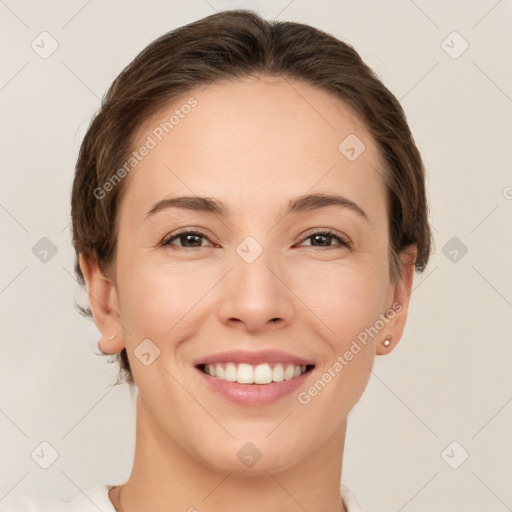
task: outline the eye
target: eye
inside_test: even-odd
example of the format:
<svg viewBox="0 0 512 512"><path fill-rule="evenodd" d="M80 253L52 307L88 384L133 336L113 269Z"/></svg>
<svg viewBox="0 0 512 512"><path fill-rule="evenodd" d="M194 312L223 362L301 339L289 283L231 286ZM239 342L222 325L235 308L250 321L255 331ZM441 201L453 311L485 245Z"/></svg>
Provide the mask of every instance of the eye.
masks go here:
<svg viewBox="0 0 512 512"><path fill-rule="evenodd" d="M193 249L203 247L202 241L206 240L209 241L208 237L203 232L192 230L183 230L185 231L178 232L167 238L161 243L161 246L172 246L173 249L180 250ZM352 243L350 240L334 230L328 229L314 231L303 240L311 240L310 247L337 247L329 242L335 239L339 242L339 246L351 247ZM181 245L177 245L172 242L178 239ZM318 243L320 245L314 245Z"/></svg>
<svg viewBox="0 0 512 512"><path fill-rule="evenodd" d="M350 247L352 244L352 242L341 234L331 229L324 229L315 231L307 236L304 240L310 240L319 243L321 245L315 245L311 242L310 246L315 247L336 247L328 242L333 239L338 240L340 246Z"/></svg>
<svg viewBox="0 0 512 512"><path fill-rule="evenodd" d="M182 250L192 248L197 248L202 246L201 239L208 240L205 234L201 232L188 230L189 231L182 231L164 240L161 244L161 246L173 246L173 249ZM182 245L181 246L171 243L175 240L179 240Z"/></svg>

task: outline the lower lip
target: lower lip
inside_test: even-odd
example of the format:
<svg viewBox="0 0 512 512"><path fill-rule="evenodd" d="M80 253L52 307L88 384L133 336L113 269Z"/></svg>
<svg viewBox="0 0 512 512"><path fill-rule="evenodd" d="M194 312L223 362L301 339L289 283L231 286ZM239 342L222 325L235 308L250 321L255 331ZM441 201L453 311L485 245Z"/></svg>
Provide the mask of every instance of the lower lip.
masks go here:
<svg viewBox="0 0 512 512"><path fill-rule="evenodd" d="M243 384L220 379L211 376L196 368L209 386L227 399L240 405L253 406L267 405L273 403L297 390L302 385L312 372L314 368L292 379L279 382L274 382L267 384Z"/></svg>

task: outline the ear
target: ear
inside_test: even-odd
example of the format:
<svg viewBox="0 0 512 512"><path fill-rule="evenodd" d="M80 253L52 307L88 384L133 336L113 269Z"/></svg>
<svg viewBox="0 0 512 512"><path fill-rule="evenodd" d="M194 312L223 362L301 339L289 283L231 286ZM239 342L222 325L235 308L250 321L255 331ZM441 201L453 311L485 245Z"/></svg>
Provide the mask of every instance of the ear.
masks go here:
<svg viewBox="0 0 512 512"><path fill-rule="evenodd" d="M123 339L123 330L121 324L121 317L119 311L119 305L116 288L110 279L103 274L95 260L85 257L83 253L79 253L79 260L80 267L86 281L90 305L92 310L95 324L102 334L98 346L103 353L112 354L119 352L125 347ZM108 339L114 335L116 335L113 340Z"/></svg>
<svg viewBox="0 0 512 512"><path fill-rule="evenodd" d="M376 355L385 355L392 351L401 338L405 328L415 269L415 264L417 256L417 246L414 244L405 248L400 254L400 268L401 274L400 279L396 286L391 285L389 294L392 298L388 308L395 311L395 315L389 322L385 330L381 334L383 338L376 343ZM387 335L391 335L391 344L386 348L382 342Z"/></svg>

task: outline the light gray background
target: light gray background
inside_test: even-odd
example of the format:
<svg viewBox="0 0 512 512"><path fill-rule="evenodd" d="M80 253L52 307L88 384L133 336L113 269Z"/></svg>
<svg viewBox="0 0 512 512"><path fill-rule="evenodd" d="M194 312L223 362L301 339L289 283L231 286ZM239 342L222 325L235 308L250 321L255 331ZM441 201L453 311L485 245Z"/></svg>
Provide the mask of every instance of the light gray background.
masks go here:
<svg viewBox="0 0 512 512"><path fill-rule="evenodd" d="M0 481L67 499L97 484L123 482L130 474L134 439L134 405L127 386L109 388L117 369L93 353L100 334L72 308L75 296L84 299L73 276L73 254L70 239L70 191L79 144L105 90L124 66L146 45L164 32L222 9L252 7L266 17L300 21L317 26L354 45L402 103L426 165L436 252L424 276L416 276L407 329L399 346L387 357L378 357L367 389L350 416L343 470L343 482L352 488L368 512L471 511L501 512L512 509L512 347L510 329L512 298L512 180L510 150L512 139L512 4L511 0L431 1L422 0L364 1L246 1L234 3L221 0L165 1L0 1L0 120L1 160L0 219L2 242L0 274L1 353L0 358ZM43 440L51 444L60 456L47 470L41 468L30 456ZM46 30L60 46L45 60L30 46ZM59 251L44 264L31 250L42 237L48 237ZM452 57L464 47L454 30L470 45L457 59ZM470 457L457 469L450 468L460 463L466 450ZM453 243L468 247L465 256Z"/></svg>

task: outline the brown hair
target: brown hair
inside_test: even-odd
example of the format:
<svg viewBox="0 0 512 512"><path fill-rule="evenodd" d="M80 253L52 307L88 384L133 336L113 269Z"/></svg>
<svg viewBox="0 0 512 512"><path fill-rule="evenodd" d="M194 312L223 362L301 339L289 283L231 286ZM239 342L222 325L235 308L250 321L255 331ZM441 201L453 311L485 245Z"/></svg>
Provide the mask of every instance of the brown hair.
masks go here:
<svg viewBox="0 0 512 512"><path fill-rule="evenodd" d="M426 268L431 251L432 235L429 227L424 167L401 105L350 45L316 28L295 22L267 21L250 10L232 10L217 13L166 33L142 50L114 81L104 97L99 111L92 120L79 151L72 191L71 207L73 244L76 252L75 271L79 284L84 287L85 281L78 262L79 252L96 262L105 275L114 275L118 226L117 210L128 180L123 179L99 200L97 192L123 164L132 150L133 140L138 128L154 113L194 88L227 79L232 80L264 75L297 79L331 93L353 110L375 139L385 170L383 178L386 187L390 237L389 254L391 280L395 285L400 278L399 253L413 243L417 248L416 271L421 272ZM130 384L134 382L127 355L124 349L113 357L121 365L117 385L124 380ZM77 305L78 311L92 318L91 308Z"/></svg>

